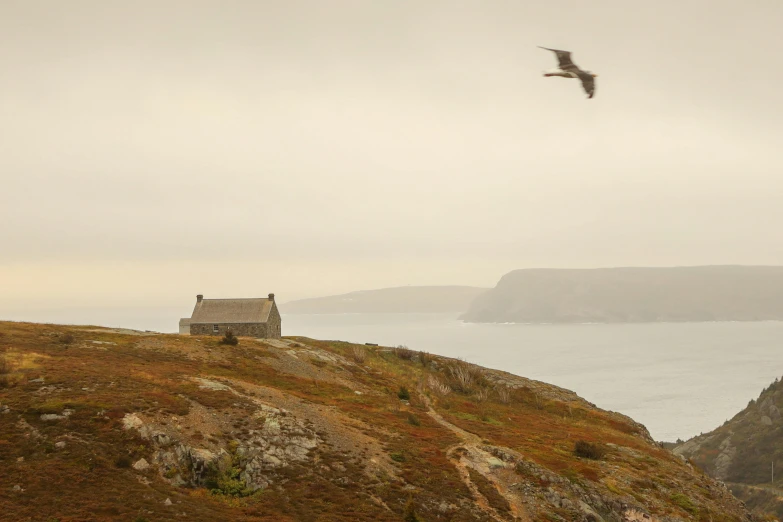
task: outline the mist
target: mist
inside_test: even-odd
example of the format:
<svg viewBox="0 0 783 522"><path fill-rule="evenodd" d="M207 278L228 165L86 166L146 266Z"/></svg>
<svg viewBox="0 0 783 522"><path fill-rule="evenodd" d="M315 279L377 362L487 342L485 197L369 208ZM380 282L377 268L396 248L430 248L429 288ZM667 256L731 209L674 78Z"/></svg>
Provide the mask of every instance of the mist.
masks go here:
<svg viewBox="0 0 783 522"><path fill-rule="evenodd" d="M619 1L549 3L404 1L188 2L5 1L0 6L0 221L0 314L38 318L37 311L68 307L191 307L196 292L215 297L249 297L274 292L284 300L395 285L448 284L491 286L508 270L533 267L667 266L709 264L781 264L782 179L776 157L783 138L782 70L778 67L781 2L665 1L649 4ZM598 74L596 98L587 100L577 81L541 76L557 62L537 45L571 50L575 63Z"/></svg>

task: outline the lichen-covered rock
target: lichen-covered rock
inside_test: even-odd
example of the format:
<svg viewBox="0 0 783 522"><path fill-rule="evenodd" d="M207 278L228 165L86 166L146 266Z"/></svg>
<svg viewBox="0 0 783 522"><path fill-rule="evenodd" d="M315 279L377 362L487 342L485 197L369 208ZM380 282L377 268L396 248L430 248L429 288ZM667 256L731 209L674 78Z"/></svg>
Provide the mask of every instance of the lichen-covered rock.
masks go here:
<svg viewBox="0 0 783 522"><path fill-rule="evenodd" d="M257 420L263 420L263 428L253 432L250 438L242 442L237 449L237 455L241 457L243 470L240 476L249 488L253 490L266 487L270 482L270 472L294 463L306 461L310 450L314 449L322 441L312 429L307 427L303 421L294 417L285 410L266 406L260 409L255 416Z"/></svg>

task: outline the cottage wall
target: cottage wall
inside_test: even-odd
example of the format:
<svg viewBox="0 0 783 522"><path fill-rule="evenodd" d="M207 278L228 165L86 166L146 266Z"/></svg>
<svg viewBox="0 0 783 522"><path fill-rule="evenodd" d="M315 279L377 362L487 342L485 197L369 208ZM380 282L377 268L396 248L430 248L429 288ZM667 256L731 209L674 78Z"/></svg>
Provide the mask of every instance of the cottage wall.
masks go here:
<svg viewBox="0 0 783 522"><path fill-rule="evenodd" d="M179 322L179 334L184 335L190 334L190 318L182 318Z"/></svg>
<svg viewBox="0 0 783 522"><path fill-rule="evenodd" d="M190 328L191 335L210 335L221 336L225 335L226 331L230 329L235 336L245 337L268 338L267 334L268 328L266 323L218 323L218 332L213 331L214 324L195 324L191 323Z"/></svg>
<svg viewBox="0 0 783 522"><path fill-rule="evenodd" d="M267 323L268 327L268 338L281 338L281 316L275 303L273 302L271 311L270 312Z"/></svg>

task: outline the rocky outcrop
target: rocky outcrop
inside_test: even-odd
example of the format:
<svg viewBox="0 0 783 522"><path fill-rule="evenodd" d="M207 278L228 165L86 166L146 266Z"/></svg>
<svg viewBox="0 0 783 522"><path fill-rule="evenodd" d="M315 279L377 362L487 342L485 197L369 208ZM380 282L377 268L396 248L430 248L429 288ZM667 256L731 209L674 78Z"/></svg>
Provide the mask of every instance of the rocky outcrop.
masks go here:
<svg viewBox="0 0 783 522"><path fill-rule="evenodd" d="M762 392L757 400L751 400L747 407L714 431L693 438L680 444L673 449L674 453L692 461L704 469L712 476L723 481L751 486L762 484L768 486L771 479L771 467L773 462L783 469L783 462L777 462L775 456L783 452L783 439L780 435L783 425L780 411L783 406L783 384L778 379Z"/></svg>
<svg viewBox="0 0 783 522"><path fill-rule="evenodd" d="M174 484L190 486L204 486L211 473L237 467L240 471L239 476L249 490L263 489L273 482L277 470L296 464L303 463L310 459L310 451L324 441L307 424L305 420L297 418L286 410L262 404L251 417L261 426L257 429L250 430L245 438L231 440L231 444L216 450L198 446L191 437L173 435L154 419L144 422L142 414L127 414L123 420L124 428L137 430L142 438L150 441L156 450L154 460L161 475ZM146 469L150 466L143 459L133 466L137 469Z"/></svg>

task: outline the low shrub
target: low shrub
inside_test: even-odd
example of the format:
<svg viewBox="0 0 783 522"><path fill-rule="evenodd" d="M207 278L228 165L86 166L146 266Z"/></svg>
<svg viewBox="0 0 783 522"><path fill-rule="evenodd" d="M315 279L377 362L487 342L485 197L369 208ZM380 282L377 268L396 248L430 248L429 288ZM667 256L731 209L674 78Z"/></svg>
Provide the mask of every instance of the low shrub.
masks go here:
<svg viewBox="0 0 783 522"><path fill-rule="evenodd" d="M430 363L434 361L434 356L431 354L425 351L420 351L419 354L419 362L425 367L429 366Z"/></svg>
<svg viewBox="0 0 783 522"><path fill-rule="evenodd" d="M414 426L420 426L420 422L418 418L414 415L411 413L409 413L407 419L408 423Z"/></svg>
<svg viewBox="0 0 783 522"><path fill-rule="evenodd" d="M400 386L400 388L397 394L398 398L401 400L409 400L410 398L410 394L408 390L405 386Z"/></svg>
<svg viewBox="0 0 783 522"><path fill-rule="evenodd" d="M440 380L431 373L428 377L428 385L431 390L437 394L443 396L448 395L452 391L450 386Z"/></svg>
<svg viewBox="0 0 783 522"><path fill-rule="evenodd" d="M123 469L131 467L132 463L131 458L127 455L121 455L116 458L114 463L117 468L121 468Z"/></svg>
<svg viewBox="0 0 783 522"><path fill-rule="evenodd" d="M483 370L479 367L460 360L457 360L450 363L446 366L445 372L449 382L448 383L453 390L459 393L467 395L472 394L477 387L487 387L487 382Z"/></svg>
<svg viewBox="0 0 783 522"><path fill-rule="evenodd" d="M366 361L367 355L367 351L365 347L359 346L353 346L350 353L351 358L358 364L362 364Z"/></svg>
<svg viewBox="0 0 783 522"><path fill-rule="evenodd" d="M506 404L510 403L512 398L512 389L505 385L501 384L495 387L495 390L498 396L498 399L501 403Z"/></svg>
<svg viewBox="0 0 783 522"><path fill-rule="evenodd" d="M410 349L403 345L400 345L392 349L392 353L400 359L407 360L412 360L416 352Z"/></svg>
<svg viewBox="0 0 783 522"><path fill-rule="evenodd" d="M9 387L11 383L10 374L12 369L10 362L6 358L4 354L0 353L0 388Z"/></svg>
<svg viewBox="0 0 783 522"><path fill-rule="evenodd" d="M238 447L236 441L231 441L228 446L229 453L220 464L214 463L209 464L204 483L205 487L214 495L218 495L236 497L244 497L252 495L254 491L246 486L245 482L240 477L241 471L240 462L240 458L236 451Z"/></svg>
<svg viewBox="0 0 783 522"><path fill-rule="evenodd" d="M239 340L233 333L231 330L227 330L224 335L219 344L235 346L238 345Z"/></svg>
<svg viewBox="0 0 783 522"><path fill-rule="evenodd" d="M71 344L75 341L75 337L70 333L65 333L60 336L59 337L58 341L62 344L67 346Z"/></svg>
<svg viewBox="0 0 783 522"><path fill-rule="evenodd" d="M404 508L403 519L404 522L419 522L420 519L417 516L415 509L415 507L412 496L409 496Z"/></svg>
<svg viewBox="0 0 783 522"><path fill-rule="evenodd" d="M574 454L579 457L595 460L600 460L606 455L606 449L602 445L595 443L591 443L583 440L579 440L575 443Z"/></svg>

